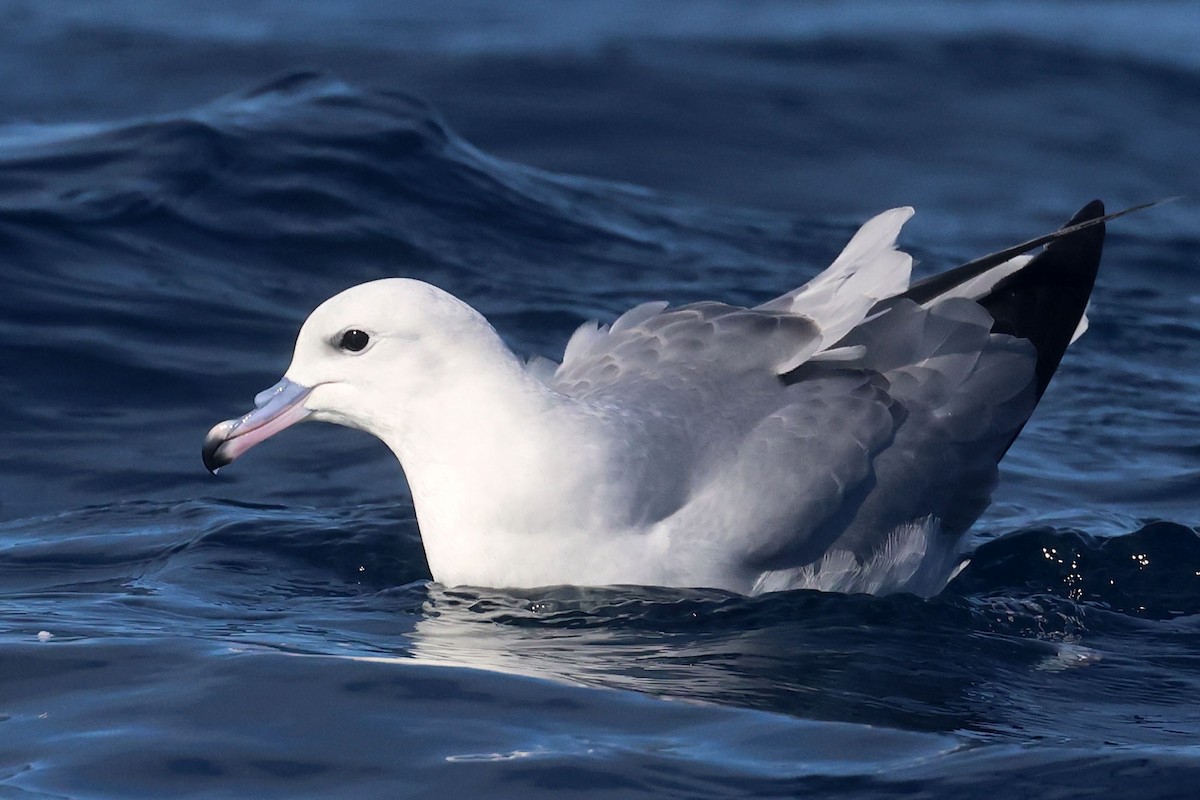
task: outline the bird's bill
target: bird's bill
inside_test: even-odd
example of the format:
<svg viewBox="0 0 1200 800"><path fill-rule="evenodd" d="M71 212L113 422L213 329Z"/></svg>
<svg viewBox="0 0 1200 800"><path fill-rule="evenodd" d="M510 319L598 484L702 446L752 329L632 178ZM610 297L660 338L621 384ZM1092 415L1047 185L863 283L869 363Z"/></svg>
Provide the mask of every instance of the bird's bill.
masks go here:
<svg viewBox="0 0 1200 800"><path fill-rule="evenodd" d="M311 413L303 404L312 389L293 382L285 377L272 387L254 397L255 409L241 417L220 422L210 430L205 439L202 452L204 466L213 474L220 468L232 462L246 451L278 432L308 417Z"/></svg>

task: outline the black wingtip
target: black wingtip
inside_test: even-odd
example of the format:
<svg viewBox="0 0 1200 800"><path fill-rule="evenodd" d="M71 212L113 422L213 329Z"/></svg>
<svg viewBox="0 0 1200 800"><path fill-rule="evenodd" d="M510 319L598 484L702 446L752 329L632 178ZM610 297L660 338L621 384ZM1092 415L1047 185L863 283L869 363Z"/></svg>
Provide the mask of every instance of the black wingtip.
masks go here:
<svg viewBox="0 0 1200 800"><path fill-rule="evenodd" d="M1056 231L970 261L946 272L931 276L914 284L908 290L897 296L919 303L929 302L999 265L1044 245L1048 246L1054 242L1073 235L1088 228L1102 226L1107 222L1134 212L1175 201L1181 197L1172 197L1139 204L1111 213L1105 213L1104 204L1099 200L1093 200L1077 212L1066 225Z"/></svg>
<svg viewBox="0 0 1200 800"><path fill-rule="evenodd" d="M1037 350L1037 397L1042 395L1055 371L1086 309L1099 267L1105 235L1105 210L1102 201L1095 200L1080 209L1040 253L1021 269L1001 280L978 301L994 318L993 331L1029 340Z"/></svg>
<svg viewBox="0 0 1200 800"><path fill-rule="evenodd" d="M1097 198L1088 203L1073 216L1064 227L1069 227L1096 218L1105 216L1105 207L1103 202Z"/></svg>

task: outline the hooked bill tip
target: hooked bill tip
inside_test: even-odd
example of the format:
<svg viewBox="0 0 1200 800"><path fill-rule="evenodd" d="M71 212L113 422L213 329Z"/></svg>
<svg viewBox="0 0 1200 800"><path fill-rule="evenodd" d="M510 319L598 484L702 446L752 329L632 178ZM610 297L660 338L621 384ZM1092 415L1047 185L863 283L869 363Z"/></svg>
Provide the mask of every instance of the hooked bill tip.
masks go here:
<svg viewBox="0 0 1200 800"><path fill-rule="evenodd" d="M312 389L296 383L285 377L273 387L255 398L255 409L238 418L226 420L215 425L206 435L202 449L202 459L206 469L215 476L220 468L232 462L247 450L278 432L309 417L311 413L304 407L304 400Z"/></svg>
<svg viewBox="0 0 1200 800"><path fill-rule="evenodd" d="M227 447L229 424L225 422L216 426L206 435L202 450L202 461L209 474L216 475L219 469L232 461L227 452Z"/></svg>

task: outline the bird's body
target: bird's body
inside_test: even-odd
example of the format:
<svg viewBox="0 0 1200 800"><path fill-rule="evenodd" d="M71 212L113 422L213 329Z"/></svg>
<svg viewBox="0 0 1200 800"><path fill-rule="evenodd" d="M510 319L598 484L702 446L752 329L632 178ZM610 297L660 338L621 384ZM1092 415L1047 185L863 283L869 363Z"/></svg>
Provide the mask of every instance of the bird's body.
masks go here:
<svg viewBox="0 0 1200 800"><path fill-rule="evenodd" d="M444 291L416 280L388 279L354 287L322 304L303 326L288 375L248 416L217 425L206 440L205 461L214 470L281 428L306 416L363 429L382 439L404 465L432 575L441 583L513 587L629 584L710 587L745 593L804 587L860 591L936 593L955 570L958 541L988 503L1001 457L1029 417L1066 346L1078 334L1100 254L1102 207L1096 202L1071 221L1091 226L1064 234L1033 259L1006 252L909 287L911 259L893 246L910 209L888 211L864 225L832 267L801 288L752 309L707 302L672 309L659 302L636 307L605 328L586 324L569 341L561 363L518 360L482 315Z"/></svg>

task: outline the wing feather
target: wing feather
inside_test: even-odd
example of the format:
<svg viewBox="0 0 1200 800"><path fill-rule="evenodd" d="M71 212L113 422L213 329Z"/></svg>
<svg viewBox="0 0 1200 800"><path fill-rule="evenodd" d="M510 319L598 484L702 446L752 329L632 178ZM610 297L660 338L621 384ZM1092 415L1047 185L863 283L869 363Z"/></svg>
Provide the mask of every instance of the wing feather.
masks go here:
<svg viewBox="0 0 1200 800"><path fill-rule="evenodd" d="M738 566L748 574L770 573L771 586L801 585L828 552L843 551L863 564L879 556L894 531L930 517L929 536L953 543L986 506L996 479L998 458L1027 418L1035 402L1035 352L1028 342L990 331L991 317L973 301L958 298L924 307L906 299L847 336L845 346L862 355L853 361L811 362L795 372L777 407L746 437L728 473L713 477L711 498L758 497L755 507L723 510L716 499L704 505L705 494L696 495L697 506L685 511L722 520L739 538L744 561ZM745 541L746 531L755 531L753 541Z"/></svg>
<svg viewBox="0 0 1200 800"><path fill-rule="evenodd" d="M551 385L562 392L581 397L605 392L613 387L669 381L681 373L693 374L697 360L705 364L705 379L712 385L755 370L781 375L796 369L816 355L830 348L864 320L868 312L881 300L907 289L913 259L894 248L900 228L914 213L907 206L882 213L862 226L831 266L804 286L753 309L712 302L695 303L671 309L662 301L645 303L628 310L608 327L586 322L572 335ZM849 357L844 350L835 359Z"/></svg>
<svg viewBox="0 0 1200 800"><path fill-rule="evenodd" d="M700 303L669 309L663 304L646 304L630 311L609 328L583 325L572 337L551 385L559 391L578 397L596 396L621 385L621 393L637 403L637 386L651 390L655 382L669 388L685 377L716 392L720 386L736 393L736 381L753 372L772 377L809 358L821 346L821 333L810 319L792 314L757 310L716 303Z"/></svg>
<svg viewBox="0 0 1200 800"><path fill-rule="evenodd" d="M862 321L877 302L905 291L909 286L913 258L895 248L897 238L902 227L915 212L911 207L901 207L881 213L862 226L830 267L806 284L758 307L764 310L776 310L805 315L813 319L822 330L827 346L832 346Z"/></svg>

